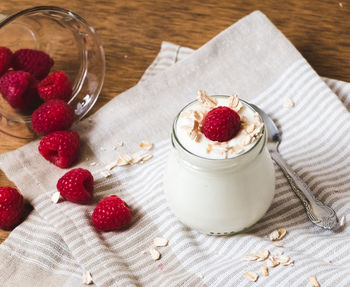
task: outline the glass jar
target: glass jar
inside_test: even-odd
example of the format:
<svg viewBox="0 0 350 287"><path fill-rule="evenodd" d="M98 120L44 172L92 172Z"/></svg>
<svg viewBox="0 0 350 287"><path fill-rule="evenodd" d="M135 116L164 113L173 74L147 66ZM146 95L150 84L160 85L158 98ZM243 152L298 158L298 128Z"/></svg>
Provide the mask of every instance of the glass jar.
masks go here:
<svg viewBox="0 0 350 287"><path fill-rule="evenodd" d="M208 235L226 235L236 233L254 224L265 214L271 204L274 195L275 183L274 167L266 145L267 138L265 129L263 128L261 135L250 149L234 157L226 159L210 159L198 156L185 149L179 141L176 132L177 121L182 110L174 121L171 138L173 147L169 156L165 173L164 184L165 193L170 207L174 214L186 225Z"/></svg>

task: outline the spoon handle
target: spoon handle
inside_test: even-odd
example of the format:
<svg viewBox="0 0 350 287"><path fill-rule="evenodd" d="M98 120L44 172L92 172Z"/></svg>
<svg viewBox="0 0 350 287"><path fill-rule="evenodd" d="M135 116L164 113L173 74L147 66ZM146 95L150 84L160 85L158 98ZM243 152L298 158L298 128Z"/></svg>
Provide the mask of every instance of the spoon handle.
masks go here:
<svg viewBox="0 0 350 287"><path fill-rule="evenodd" d="M282 157L278 151L272 151L271 154L272 159L279 165L282 171L286 177L292 189L299 198L303 204L306 210L306 212L310 220L315 224L323 228L328 229L332 229L337 226L337 222L338 223L335 211L331 208L325 205L320 201L315 198L310 189L306 184L291 168Z"/></svg>

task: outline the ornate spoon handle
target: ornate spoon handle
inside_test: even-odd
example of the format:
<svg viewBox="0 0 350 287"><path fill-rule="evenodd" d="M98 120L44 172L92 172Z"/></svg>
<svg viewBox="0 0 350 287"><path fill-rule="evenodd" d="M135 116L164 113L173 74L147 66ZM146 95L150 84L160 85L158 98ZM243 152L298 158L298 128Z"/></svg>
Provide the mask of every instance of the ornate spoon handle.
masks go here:
<svg viewBox="0 0 350 287"><path fill-rule="evenodd" d="M311 221L315 224L323 228L328 229L332 229L338 225L337 217L335 211L331 208L325 205L320 201L315 198L310 189L305 183L290 167L285 161L282 157L278 151L271 151L271 156L274 161L279 165L287 179L292 189L299 198L303 204L306 210L308 216Z"/></svg>

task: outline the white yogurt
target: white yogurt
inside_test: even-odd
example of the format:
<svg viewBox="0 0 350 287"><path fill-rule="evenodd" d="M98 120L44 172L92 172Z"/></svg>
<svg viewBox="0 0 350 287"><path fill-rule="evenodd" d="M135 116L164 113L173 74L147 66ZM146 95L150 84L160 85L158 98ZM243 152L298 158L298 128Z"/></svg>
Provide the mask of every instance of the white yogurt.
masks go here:
<svg viewBox="0 0 350 287"><path fill-rule="evenodd" d="M164 180L165 193L170 207L175 215L185 224L204 233L215 235L224 235L238 232L252 225L263 216L271 204L274 194L274 186L275 182L273 165L268 151L266 147L266 135L263 129L261 135L251 144L244 147L244 151L238 154L232 154L226 159L219 153L208 154L206 150L208 142L203 140L199 142L188 140L187 134L177 128L184 123L179 116L174 123L172 138L173 148L169 157ZM243 114L253 120L254 110L247 105ZM185 111L198 106L194 103L187 106Z"/></svg>
<svg viewBox="0 0 350 287"><path fill-rule="evenodd" d="M201 157L212 159L222 159L235 157L240 154L250 150L255 143L257 138L254 138L251 143L243 146L242 142L247 135L242 128L239 133L230 140L223 143L219 143L206 138L203 133L201 136L200 141L197 141L190 136L191 128L194 122L194 111L204 116L211 110L198 101L194 101L183 109L176 123L176 136L183 147L190 152ZM242 101L240 102L243 106L240 110L239 114L241 118L246 120L247 124L256 122L257 120L261 123L261 118L252 108ZM214 98L217 100L217 105L213 107L228 106L229 102L229 98L225 96L218 96ZM240 148L239 153L231 152L225 153L225 150L239 146ZM212 144L212 150L208 153L208 146ZM203 119L200 119L200 124Z"/></svg>

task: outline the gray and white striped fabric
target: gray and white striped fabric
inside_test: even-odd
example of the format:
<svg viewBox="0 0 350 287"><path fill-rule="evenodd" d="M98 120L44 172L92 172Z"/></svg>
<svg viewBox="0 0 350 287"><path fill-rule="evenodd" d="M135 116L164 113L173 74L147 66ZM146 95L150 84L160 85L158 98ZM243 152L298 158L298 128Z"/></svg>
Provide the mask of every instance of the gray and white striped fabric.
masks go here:
<svg viewBox="0 0 350 287"><path fill-rule="evenodd" d="M277 29L258 11L237 23L195 52L169 43L163 43L161 51L138 85L117 97L89 119L74 127L81 133L84 142L82 159L78 166L90 169L95 177L95 202L84 207L63 201L55 205L50 200L57 180L64 172L46 163L36 151L37 143L32 143L14 152L0 155L0 166L30 200L36 210L27 221L17 228L0 248L0 252L11 257L13 262L26 261L33 267L33 272L21 272L9 259L1 263L0 280L14 287L13 282L26 282L28 286L77 286L77 279L84 270L91 271L96 286L249 286L253 284L241 276L246 271L259 271L261 263L243 261L243 255L265 248L276 254L283 252L295 261L294 266L279 266L271 270L268 277L260 277L254 286L306 286L310 275L316 275L322 286L350 286L350 239L348 226L337 232L320 230L309 222L301 204L290 188L281 171L276 166L276 193L272 206L264 217L246 233L228 237L212 237L201 234L182 225L169 211L162 189L162 173L170 147L169 136L171 121L181 106L195 97L198 89L204 88L210 93L229 93L238 92L240 96L260 106L274 117L283 132L283 141L279 149L288 162L307 183L318 198L335 209L339 217L348 215L350 207L350 146L350 116L348 110L350 106L349 84L328 79L322 80ZM120 195L132 207L134 218L131 227L126 231L99 233L91 225L91 214L97 202L104 197L112 194ZM124 151L135 151L140 140L150 140L155 143L153 159L141 166L121 167L113 170L113 175L107 179L100 175L104 165L119 153L111 148L118 139L125 142ZM162 259L154 262L146 251L151 246L153 238L160 235L169 240L169 245L160 249ZM283 248L276 247L266 236L279 226L288 229ZM283 97L292 98L296 106L290 110L282 107ZM65 284L41 284L37 279L46 276ZM30 250L24 246L31 240L35 242ZM92 161L100 162L95 166L89 166Z"/></svg>

